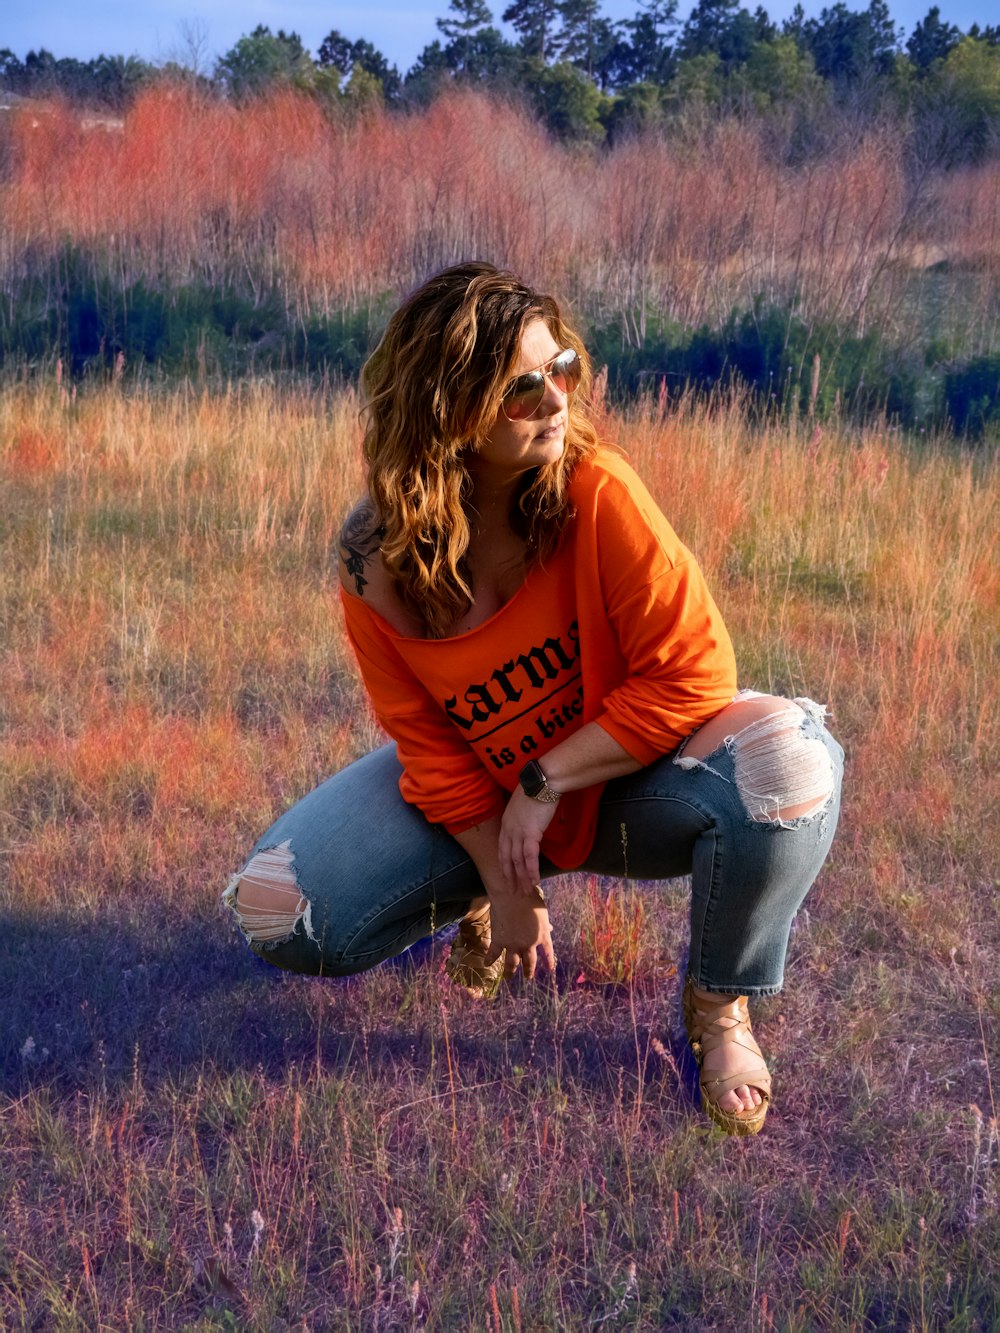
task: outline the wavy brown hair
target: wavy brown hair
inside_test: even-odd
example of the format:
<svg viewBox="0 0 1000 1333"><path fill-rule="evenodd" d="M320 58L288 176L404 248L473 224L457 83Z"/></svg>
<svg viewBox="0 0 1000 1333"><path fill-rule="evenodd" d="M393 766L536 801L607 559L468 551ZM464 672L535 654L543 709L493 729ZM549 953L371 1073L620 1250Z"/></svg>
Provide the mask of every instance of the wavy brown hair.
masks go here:
<svg viewBox="0 0 1000 1333"><path fill-rule="evenodd" d="M529 288L514 275L484 262L470 262L444 269L415 290L391 317L383 337L362 371L366 424L363 449L368 466L368 486L380 529L382 558L405 604L421 618L430 637L443 637L473 602L474 592L465 559L471 536L466 506L473 486L464 462L465 452L482 446L500 411L503 393L513 377L525 325L541 317L561 349L574 348L581 358L583 378L569 402L564 449L559 459L526 474L510 519L527 544L529 562L542 561L556 550L571 514L565 491L577 460L594 452L598 435L583 411L591 384L590 362L579 336L563 322L556 300Z"/></svg>

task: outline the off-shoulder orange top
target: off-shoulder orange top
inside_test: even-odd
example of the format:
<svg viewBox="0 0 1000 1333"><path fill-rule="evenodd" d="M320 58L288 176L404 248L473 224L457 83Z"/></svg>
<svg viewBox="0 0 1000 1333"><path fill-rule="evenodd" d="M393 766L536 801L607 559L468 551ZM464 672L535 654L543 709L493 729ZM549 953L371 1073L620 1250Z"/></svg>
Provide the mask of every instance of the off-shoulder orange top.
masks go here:
<svg viewBox="0 0 1000 1333"><path fill-rule="evenodd" d="M399 782L403 798L454 834L501 812L525 762L537 759L586 722L597 722L643 765L667 753L734 698L737 674L730 639L696 562L672 529L629 464L618 455L603 451L577 465L568 490L575 512L556 554L543 565L535 565L514 597L482 625L445 640L401 636L359 596L341 588L346 627L378 719L395 743L404 772ZM564 794L542 843L542 851L558 868L573 869L584 861L592 845L603 784Z"/></svg>

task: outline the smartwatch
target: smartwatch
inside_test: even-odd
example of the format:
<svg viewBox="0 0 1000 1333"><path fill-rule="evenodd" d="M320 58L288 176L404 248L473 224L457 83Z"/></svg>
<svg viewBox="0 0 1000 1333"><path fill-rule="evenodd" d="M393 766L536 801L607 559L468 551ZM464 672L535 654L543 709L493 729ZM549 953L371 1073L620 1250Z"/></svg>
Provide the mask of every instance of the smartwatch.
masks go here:
<svg viewBox="0 0 1000 1333"><path fill-rule="evenodd" d="M526 764L519 774L519 782L526 795L538 801L551 804L557 802L561 797L562 793L555 791L548 783L544 773L537 761L532 760Z"/></svg>

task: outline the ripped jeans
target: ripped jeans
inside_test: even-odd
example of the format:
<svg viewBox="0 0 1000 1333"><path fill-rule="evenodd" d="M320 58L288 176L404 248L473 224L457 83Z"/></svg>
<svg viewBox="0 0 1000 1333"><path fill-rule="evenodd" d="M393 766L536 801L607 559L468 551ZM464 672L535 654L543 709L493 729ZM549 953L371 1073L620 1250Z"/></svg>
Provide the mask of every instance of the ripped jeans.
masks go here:
<svg viewBox="0 0 1000 1333"><path fill-rule="evenodd" d="M644 881L692 875L689 972L704 990L763 997L780 991L791 922L825 860L838 821L843 750L823 725L824 709L809 700L771 700L765 714L725 735L725 711L690 736L676 752L605 785L595 840L581 871ZM295 972L339 976L370 969L463 915L484 889L471 859L447 832L401 799L395 746L390 743L348 766L287 810L257 843L244 869L232 877L223 897L235 913L249 946L266 961ZM766 697L747 690L730 705ZM543 863L543 879L564 872Z"/></svg>

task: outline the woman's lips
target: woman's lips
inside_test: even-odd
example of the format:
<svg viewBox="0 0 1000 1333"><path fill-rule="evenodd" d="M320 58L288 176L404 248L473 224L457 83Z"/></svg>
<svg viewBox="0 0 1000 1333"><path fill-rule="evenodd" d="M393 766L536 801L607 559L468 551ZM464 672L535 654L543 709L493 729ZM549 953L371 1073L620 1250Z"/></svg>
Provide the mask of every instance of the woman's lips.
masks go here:
<svg viewBox="0 0 1000 1333"><path fill-rule="evenodd" d="M561 420L552 426L539 433L535 438L539 440L545 440L553 438L563 429L564 423Z"/></svg>

